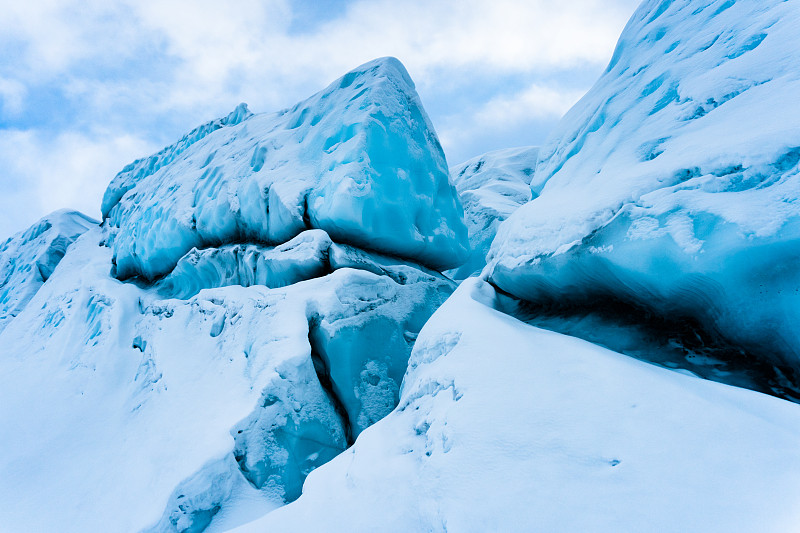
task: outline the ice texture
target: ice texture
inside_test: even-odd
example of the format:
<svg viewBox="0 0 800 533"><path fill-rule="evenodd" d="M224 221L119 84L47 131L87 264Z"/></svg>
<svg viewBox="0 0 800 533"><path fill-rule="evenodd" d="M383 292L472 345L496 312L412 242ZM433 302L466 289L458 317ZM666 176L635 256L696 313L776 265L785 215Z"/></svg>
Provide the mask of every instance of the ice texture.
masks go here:
<svg viewBox="0 0 800 533"><path fill-rule="evenodd" d="M383 58L364 64L306 100L278 113L249 115L241 106L227 118L200 128L179 143L128 167L113 180L104 198L103 209L111 233L107 243L113 250L116 277L123 279L138 275L150 280L169 273L181 257L192 249L244 242L280 244L309 228L324 229L334 241L409 259L438 270L458 266L466 259L468 244L462 208L449 177L443 150L405 68L394 58Z"/></svg>
<svg viewBox="0 0 800 533"><path fill-rule="evenodd" d="M61 263L21 313L0 334L0 427L11 429L0 440L0 497L5 503L2 526L10 531L109 531L196 532L260 515L298 497L307 474L345 449L362 429L393 409L413 342L424 322L452 291L452 283L439 274L347 246L331 244L325 232L311 229L280 249L301 264L327 255L330 266L320 276L273 289L258 283L243 288L235 275L222 276L234 255L227 246L200 258L205 274L199 275L186 266L171 273L199 280L194 290L164 298L163 286L121 282L109 276L112 250L99 244L107 238L107 228L94 227L82 235L68 250Z"/></svg>
<svg viewBox="0 0 800 533"><path fill-rule="evenodd" d="M800 497L800 406L770 396L693 377L647 364L575 338L532 327L498 312L493 306L498 296L490 285L475 278L466 280L425 325L414 347L397 410L365 431L350 449L310 474L300 499L230 533L329 531L673 531L791 531L796 527Z"/></svg>
<svg viewBox="0 0 800 533"><path fill-rule="evenodd" d="M537 160L538 147L521 147L492 151L450 168L450 173L464 208L471 253L465 264L447 273L457 280L461 280L480 271L486 265L486 256L500 223L511 215L517 208L531 200L533 196L530 186Z"/></svg>
<svg viewBox="0 0 800 533"><path fill-rule="evenodd" d="M68 210L59 210L44 217L27 229L9 238L0 245L0 332L21 311L52 273L65 254L68 247L81 235L91 227L100 223L79 212Z"/></svg>
<svg viewBox="0 0 800 533"><path fill-rule="evenodd" d="M497 287L527 300L566 305L618 301L649 313L697 322L707 332L794 375L791 379L800 384L800 270L795 267L800 261L800 106L796 105L800 87L800 7L797 2L698 0L679 2L647 0L640 6L625 28L606 72L589 92L565 116L541 150L531 187L540 195L514 213L498 230L486 274Z"/></svg>

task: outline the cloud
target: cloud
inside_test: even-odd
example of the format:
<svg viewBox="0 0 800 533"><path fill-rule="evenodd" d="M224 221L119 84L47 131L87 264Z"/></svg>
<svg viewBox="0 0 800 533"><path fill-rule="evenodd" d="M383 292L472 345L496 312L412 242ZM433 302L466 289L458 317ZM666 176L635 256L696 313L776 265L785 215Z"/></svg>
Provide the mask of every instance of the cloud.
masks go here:
<svg viewBox="0 0 800 533"><path fill-rule="evenodd" d="M0 118L6 117L11 118L18 116L24 110L24 101L26 94L26 87L21 82L11 79L5 79L0 77Z"/></svg>
<svg viewBox="0 0 800 533"><path fill-rule="evenodd" d="M576 91L584 91L607 63L618 35L638 0L577 0L569 2L502 0L336 0L329 11L327 3L304 0L241 0L236 2L160 0L39 0L7 3L0 21L0 85L2 142L28 143L18 156L7 146L0 147L6 169L0 177L3 190L35 190L19 183L47 178L26 163L26 153L73 149L72 171L62 189L67 200L70 183L97 197L111 175L131 159L133 146L159 148L200 123L225 114L243 100L255 111L272 111L291 105L318 90L348 70L375 57L390 55L400 58L411 73L451 161L494 147L500 140L514 144L539 142ZM14 201L29 203L31 212L50 203L22 196ZM97 157L105 172L97 173L88 160ZM503 119L515 122L500 135ZM512 131L522 134L518 139L508 137ZM6 208L6 200L0 198L0 210Z"/></svg>
<svg viewBox="0 0 800 533"><path fill-rule="evenodd" d="M157 148L145 140L126 135L115 135L108 132L91 135L70 131L62 132L52 138L36 132L15 130L0 130L0 167L2 171L3 194L2 201L4 209L0 210L0 235L8 235L29 225L45 214L61 208L74 208L99 219L99 201L108 182L121 169L119 161L131 161L153 151Z"/></svg>

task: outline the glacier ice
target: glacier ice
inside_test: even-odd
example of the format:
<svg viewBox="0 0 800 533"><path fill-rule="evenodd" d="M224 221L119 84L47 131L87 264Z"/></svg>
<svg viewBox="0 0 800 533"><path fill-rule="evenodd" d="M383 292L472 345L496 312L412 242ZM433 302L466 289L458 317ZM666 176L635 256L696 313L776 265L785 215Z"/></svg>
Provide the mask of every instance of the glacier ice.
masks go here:
<svg viewBox="0 0 800 533"><path fill-rule="evenodd" d="M81 235L91 227L100 223L76 211L60 210L44 217L27 229L11 237L0 245L0 332L18 314L49 277L65 254L68 247Z"/></svg>
<svg viewBox="0 0 800 533"><path fill-rule="evenodd" d="M434 269L460 264L467 252L467 234L457 194L449 179L441 147L404 68L393 58L366 63L308 100L280 113L254 116L243 104L225 118L202 125L159 153L129 165L111 181L103 201L103 224L84 221L80 231L67 233L67 214L5 244L4 262L41 254L40 276L0 337L8 357L0 358L0 427L14 429L0 444L0 480L0 497L10 506L3 525L13 530L197 532L234 520L239 511L264 513L299 497L307 474L345 450L361 432L395 408L410 352L421 326L454 289L454 283ZM8 290L16 302L27 281L13 278ZM52 512L36 513L43 500Z"/></svg>
<svg viewBox="0 0 800 533"><path fill-rule="evenodd" d="M540 195L514 213L500 227L491 250L486 274L497 287L529 301L570 305L613 300L626 302L641 312L696 321L708 333L774 365L792 381L800 384L800 271L794 267L800 260L800 108L795 103L800 90L797 29L800 13L795 3L746 0L731 2L704 0L673 2L648 0L640 6L623 32L608 69L584 98L569 111L541 150L531 186Z"/></svg>
<svg viewBox="0 0 800 533"><path fill-rule="evenodd" d="M364 432L350 449L309 475L300 499L236 529L232 533L333 531L633 531L655 529L673 531L791 531L796 527L800 497L800 409L798 405L759 393L688 376L647 364L571 337L529 326L497 311L493 306L498 296L490 284L475 278L467 279L425 325L415 345L396 410Z"/></svg>
<svg viewBox="0 0 800 533"><path fill-rule="evenodd" d="M466 259L468 243L462 208L449 178L444 153L405 68L394 58L383 58L360 66L310 98L278 113L252 115L240 107L225 119L205 125L174 146L125 168L112 182L104 198L105 223L111 230L107 244L114 250L115 274L120 280L138 275L150 280L169 273L181 257L191 249L243 242L279 244L310 228L324 229L335 241L416 261L438 270L457 266Z"/></svg>
<svg viewBox="0 0 800 533"><path fill-rule="evenodd" d="M461 280L480 271L486 264L485 259L500 222L509 217L517 208L531 200L533 196L530 184L537 160L538 147L522 147L492 151L450 168L451 177L455 185L464 209L471 252L467 261L461 266L448 272L453 279Z"/></svg>
<svg viewBox="0 0 800 533"><path fill-rule="evenodd" d="M269 510L297 497L307 474L349 445L355 433L393 408L406 362L420 327L450 293L453 285L441 275L343 246L335 254L333 273L272 289L263 285L206 287L187 299L165 298L157 286L121 282L108 275L112 251L98 244L106 238L105 227L88 230L70 247L61 264L24 309L0 335L6 357L0 358L0 426L15 429L0 442L0 471L5 482L0 483L0 495L9 507L3 524L11 530L105 530L113 523L117 530L193 531L242 502L254 502ZM352 356L328 336L341 332L358 348ZM324 344L328 358L322 369L317 350ZM325 241L324 232L312 230L310 242ZM36 513L43 500L56 512Z"/></svg>

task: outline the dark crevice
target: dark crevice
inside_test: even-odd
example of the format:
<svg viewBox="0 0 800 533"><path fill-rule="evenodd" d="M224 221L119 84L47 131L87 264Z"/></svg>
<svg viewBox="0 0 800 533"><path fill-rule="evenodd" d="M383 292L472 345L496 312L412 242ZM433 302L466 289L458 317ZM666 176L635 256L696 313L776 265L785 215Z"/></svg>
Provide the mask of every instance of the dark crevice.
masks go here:
<svg viewBox="0 0 800 533"><path fill-rule="evenodd" d="M520 300L495 286L498 295L497 309L531 325L579 338L640 360L675 370L687 370L703 378L764 393L800 404L800 376L794 368L769 362L769 354L761 354L749 347L738 346L703 325L697 318L676 312L667 316L645 305L625 300L612 293L592 294L579 299L563 297L534 302Z"/></svg>
<svg viewBox="0 0 800 533"><path fill-rule="evenodd" d="M330 374L330 369L327 360L318 348L315 338L317 333L319 317L315 317L309 320L309 331L308 338L314 370L322 387L334 408L334 409L341 421L344 429L346 442L348 447L352 446L355 440L351 423L344 404L339 397L332 382Z"/></svg>

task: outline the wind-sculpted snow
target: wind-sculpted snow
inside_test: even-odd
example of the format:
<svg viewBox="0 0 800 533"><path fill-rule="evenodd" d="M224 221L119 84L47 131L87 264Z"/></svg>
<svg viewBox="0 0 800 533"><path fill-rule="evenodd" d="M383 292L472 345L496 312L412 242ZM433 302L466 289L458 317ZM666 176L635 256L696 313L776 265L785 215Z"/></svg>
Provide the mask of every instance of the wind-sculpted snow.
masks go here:
<svg viewBox="0 0 800 533"><path fill-rule="evenodd" d="M582 531L605 532L636 531L794 531L800 517L800 405L747 390L699 379L647 364L577 339L529 326L493 309L498 296L489 284L474 279L466 280L424 326L415 344L397 410L362 433L355 445L308 477L300 499L230 533L333 531Z"/></svg>
<svg viewBox="0 0 800 533"><path fill-rule="evenodd" d="M115 178L104 197L103 209L111 234L107 243L112 248L118 279L140 276L152 280L170 272L181 257L192 249L245 242L279 244L310 228L324 229L335 241L414 260L438 270L460 265L467 255L467 233L463 221L463 211L449 178L442 148L404 67L396 59L384 58L360 66L307 100L281 112L249 116L241 107L229 117L196 130L202 132L148 159L141 160Z"/></svg>
<svg viewBox="0 0 800 533"><path fill-rule="evenodd" d="M343 451L364 428L393 410L413 342L426 319L449 296L453 285L441 275L332 242L322 230L306 231L291 242L268 250L248 246L192 251L160 285L124 283L109 276L112 252L101 244L108 229L94 228L74 242L59 267L21 313L0 334L0 427L8 429L0 441L0 497L4 502L3 527L11 531L116 531L199 532L211 524L219 530L256 517L298 497L307 473ZM313 273L290 273L323 265L319 277L297 281ZM264 286L277 279L292 285L275 288ZM171 279L173 294L164 294Z"/></svg>
<svg viewBox="0 0 800 533"><path fill-rule="evenodd" d="M609 300L626 302L641 312L696 321L708 334L778 366L796 384L800 383L800 289L800 169L800 106L796 105L800 87L800 6L795 2L696 0L684 2L646 1L633 16L622 35L608 69L590 91L564 118L541 151L531 187L540 195L512 215L500 228L492 247L487 275L499 288L533 302L600 306Z"/></svg>
<svg viewBox="0 0 800 533"><path fill-rule="evenodd" d="M471 251L469 258L464 265L449 272L454 279L461 280L480 271L486 265L486 257L499 224L518 208L532 199L530 183L537 160L538 147L523 147L493 151L450 168L450 173L457 190L464 209Z"/></svg>
<svg viewBox="0 0 800 533"><path fill-rule="evenodd" d="M60 210L46 216L26 230L11 237L0 245L0 332L22 310L52 273L65 254L68 247L81 235L91 227L99 223L78 212L66 210Z"/></svg>

